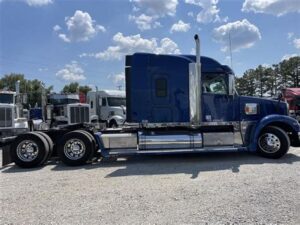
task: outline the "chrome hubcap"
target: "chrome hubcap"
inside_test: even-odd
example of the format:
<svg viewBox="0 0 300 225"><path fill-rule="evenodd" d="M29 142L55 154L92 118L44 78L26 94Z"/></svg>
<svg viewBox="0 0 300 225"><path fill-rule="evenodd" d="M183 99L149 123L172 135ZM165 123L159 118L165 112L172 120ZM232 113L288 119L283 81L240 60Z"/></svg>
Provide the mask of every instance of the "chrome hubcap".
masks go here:
<svg viewBox="0 0 300 225"><path fill-rule="evenodd" d="M65 156L71 160L77 160L83 157L85 153L85 145L81 140L77 139L71 139L67 141L64 147L64 152Z"/></svg>
<svg viewBox="0 0 300 225"><path fill-rule="evenodd" d="M275 135L271 133L264 133L259 139L259 146L261 150L267 153L274 153L278 151L280 149L281 145L280 139Z"/></svg>
<svg viewBox="0 0 300 225"><path fill-rule="evenodd" d="M39 151L39 149L37 145L34 141L30 140L23 140L22 143L21 141L17 147L17 155L19 159L26 162L30 162L37 158Z"/></svg>

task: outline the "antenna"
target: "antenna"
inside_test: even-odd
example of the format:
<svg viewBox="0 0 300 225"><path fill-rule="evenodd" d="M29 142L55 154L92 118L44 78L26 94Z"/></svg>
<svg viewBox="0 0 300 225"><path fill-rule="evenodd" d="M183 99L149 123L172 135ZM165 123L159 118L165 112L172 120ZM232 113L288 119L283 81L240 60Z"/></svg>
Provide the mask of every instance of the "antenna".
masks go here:
<svg viewBox="0 0 300 225"><path fill-rule="evenodd" d="M233 61L232 54L232 50L231 35L229 30L229 44L230 58L231 69L233 70Z"/></svg>

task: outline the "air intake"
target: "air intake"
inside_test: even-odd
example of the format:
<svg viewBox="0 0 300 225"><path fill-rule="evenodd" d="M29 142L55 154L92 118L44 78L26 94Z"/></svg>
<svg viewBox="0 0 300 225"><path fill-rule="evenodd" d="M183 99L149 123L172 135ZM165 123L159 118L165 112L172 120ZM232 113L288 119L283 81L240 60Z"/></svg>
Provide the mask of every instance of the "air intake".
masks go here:
<svg viewBox="0 0 300 225"><path fill-rule="evenodd" d="M70 116L69 120L71 124L82 123L89 123L89 106L75 105L77 106L70 106Z"/></svg>
<svg viewBox="0 0 300 225"><path fill-rule="evenodd" d="M0 128L9 128L13 126L13 108L11 107L1 107L0 110Z"/></svg>

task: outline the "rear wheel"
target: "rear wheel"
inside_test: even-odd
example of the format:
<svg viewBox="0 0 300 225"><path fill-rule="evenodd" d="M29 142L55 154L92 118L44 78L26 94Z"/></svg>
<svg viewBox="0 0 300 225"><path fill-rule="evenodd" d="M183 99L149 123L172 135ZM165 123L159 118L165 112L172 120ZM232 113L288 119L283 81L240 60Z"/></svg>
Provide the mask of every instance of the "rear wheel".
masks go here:
<svg viewBox="0 0 300 225"><path fill-rule="evenodd" d="M94 153L94 151L95 147L92 140L88 134L84 131L83 132L78 130L79 131L73 131L68 133L64 135L58 147L58 154L61 159L66 165L73 166L77 166L85 164L90 160Z"/></svg>
<svg viewBox="0 0 300 225"><path fill-rule="evenodd" d="M258 153L263 156L268 158L272 158L274 159L279 158L286 154L289 149L290 145L290 140L288 136L285 131L277 127L269 126L271 127L266 127L260 135L258 141Z"/></svg>
<svg viewBox="0 0 300 225"><path fill-rule="evenodd" d="M43 164L47 158L49 153L49 146L45 138L41 135L35 132L29 132L31 133L26 133L18 136L12 144L11 147L11 154L12 158L16 165L21 166L19 167L30 168L35 167Z"/></svg>
<svg viewBox="0 0 300 225"><path fill-rule="evenodd" d="M49 147L49 151L47 156L45 160L45 162L51 157L53 150L54 144L52 140L46 133L40 132L35 132L37 133L44 137L45 138L47 142Z"/></svg>

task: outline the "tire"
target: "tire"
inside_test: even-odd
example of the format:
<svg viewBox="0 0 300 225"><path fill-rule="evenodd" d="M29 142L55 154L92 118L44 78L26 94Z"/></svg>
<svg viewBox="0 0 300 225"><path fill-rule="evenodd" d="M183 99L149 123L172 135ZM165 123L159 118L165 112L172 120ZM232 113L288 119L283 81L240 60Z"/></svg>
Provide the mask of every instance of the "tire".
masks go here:
<svg viewBox="0 0 300 225"><path fill-rule="evenodd" d="M280 128L272 126L269 126L264 129L260 135L258 139L258 144L257 149L258 153L264 157L268 158L277 159L281 157L287 153L289 149L290 145L290 140L288 136L285 131Z"/></svg>
<svg viewBox="0 0 300 225"><path fill-rule="evenodd" d="M118 125L115 120L113 120L109 123L109 127L112 128L117 128L118 126Z"/></svg>
<svg viewBox="0 0 300 225"><path fill-rule="evenodd" d="M93 153L95 153L97 145L96 141L93 135L89 132L85 130L77 130L84 133L89 136L93 144ZM91 157L93 157L92 155Z"/></svg>
<svg viewBox="0 0 300 225"><path fill-rule="evenodd" d="M63 163L64 163L69 166L78 166L86 164L91 158L94 154L94 149L95 147L92 140L88 134L79 130L77 130L68 133L64 135L61 141L58 146L58 154Z"/></svg>
<svg viewBox="0 0 300 225"><path fill-rule="evenodd" d="M52 156L54 144L52 140L46 133L38 131L39 132L35 132L37 133L44 137L46 140L48 144L49 148L49 152L46 158L44 163L49 160L50 157Z"/></svg>
<svg viewBox="0 0 300 225"><path fill-rule="evenodd" d="M29 132L31 133L26 133L18 136L15 140L11 145L11 156L16 165L17 165L24 168L31 168L42 165L44 163L48 156L49 152L49 146L45 138L39 134L35 132Z"/></svg>

